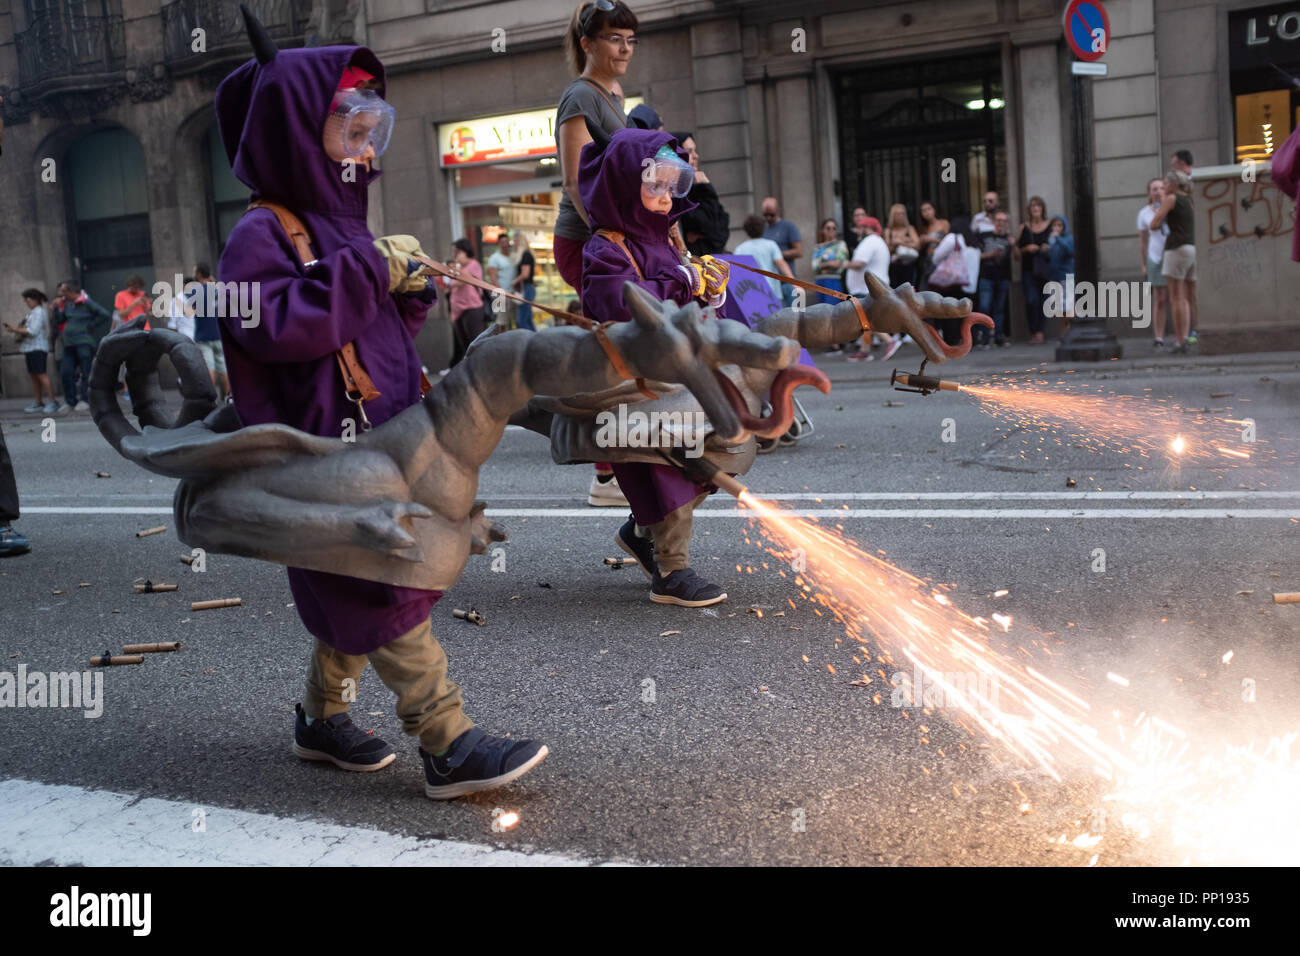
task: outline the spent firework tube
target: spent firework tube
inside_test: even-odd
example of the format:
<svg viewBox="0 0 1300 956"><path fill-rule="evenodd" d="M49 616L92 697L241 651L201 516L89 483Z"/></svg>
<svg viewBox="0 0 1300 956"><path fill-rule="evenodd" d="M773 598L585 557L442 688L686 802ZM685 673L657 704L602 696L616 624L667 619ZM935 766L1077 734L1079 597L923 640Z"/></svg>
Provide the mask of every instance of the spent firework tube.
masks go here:
<svg viewBox="0 0 1300 956"><path fill-rule="evenodd" d="M891 376L891 384L896 386L900 385L908 386L926 391L935 391L939 390L960 391L960 386L955 382L947 381L931 376L916 374L902 373L895 370Z"/></svg>

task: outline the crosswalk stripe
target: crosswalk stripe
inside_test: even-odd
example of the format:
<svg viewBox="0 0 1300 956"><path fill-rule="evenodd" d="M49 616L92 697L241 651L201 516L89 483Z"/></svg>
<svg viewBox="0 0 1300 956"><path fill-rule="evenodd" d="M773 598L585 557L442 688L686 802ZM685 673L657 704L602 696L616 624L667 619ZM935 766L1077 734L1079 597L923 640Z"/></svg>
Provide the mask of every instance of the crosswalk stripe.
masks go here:
<svg viewBox="0 0 1300 956"><path fill-rule="evenodd" d="M62 866L244 866L263 865L286 866L590 866L596 863L573 856L529 852L448 840L416 838L360 826L345 826L318 819L287 817L172 800L19 779L0 780L0 864L22 866L49 863Z"/></svg>

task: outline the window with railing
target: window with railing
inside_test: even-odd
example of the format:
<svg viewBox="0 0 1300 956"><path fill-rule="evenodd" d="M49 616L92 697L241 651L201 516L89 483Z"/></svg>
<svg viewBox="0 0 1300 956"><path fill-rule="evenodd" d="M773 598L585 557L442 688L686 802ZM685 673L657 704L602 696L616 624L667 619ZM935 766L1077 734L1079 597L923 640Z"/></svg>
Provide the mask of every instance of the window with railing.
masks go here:
<svg viewBox="0 0 1300 956"><path fill-rule="evenodd" d="M248 52L248 40L238 4L229 0L174 0L161 8L164 36L164 56L169 63L184 65L188 62L197 63L216 54L230 53L246 56ZM299 46L311 12L311 0L243 0L277 43Z"/></svg>
<svg viewBox="0 0 1300 956"><path fill-rule="evenodd" d="M116 72L125 69L125 32L119 4L113 0L25 0L26 29L15 35L22 85L32 86L51 80L82 75Z"/></svg>

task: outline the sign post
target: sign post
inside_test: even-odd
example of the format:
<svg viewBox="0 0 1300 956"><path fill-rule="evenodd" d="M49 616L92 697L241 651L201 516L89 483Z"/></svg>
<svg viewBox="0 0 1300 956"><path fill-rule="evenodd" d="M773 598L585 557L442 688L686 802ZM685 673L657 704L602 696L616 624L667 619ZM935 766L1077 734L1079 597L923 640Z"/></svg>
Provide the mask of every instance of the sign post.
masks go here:
<svg viewBox="0 0 1300 956"><path fill-rule="evenodd" d="M1086 76L1105 74L1105 65L1099 62L1106 52L1110 41L1110 23L1101 0L1068 0L1063 17L1063 30L1067 43L1077 59L1073 64L1071 79L1073 112L1072 149L1073 229L1075 241L1075 285L1081 282L1097 283L1098 278L1095 203L1095 168L1093 155L1091 102ZM1122 348L1103 318L1072 318L1069 332L1056 349L1056 361L1104 361L1122 356Z"/></svg>

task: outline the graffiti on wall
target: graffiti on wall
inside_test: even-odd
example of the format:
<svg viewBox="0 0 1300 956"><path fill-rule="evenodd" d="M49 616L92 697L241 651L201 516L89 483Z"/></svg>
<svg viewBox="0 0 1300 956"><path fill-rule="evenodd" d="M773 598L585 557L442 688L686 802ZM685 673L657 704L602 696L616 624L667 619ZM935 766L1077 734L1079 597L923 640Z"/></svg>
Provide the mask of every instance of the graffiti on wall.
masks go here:
<svg viewBox="0 0 1300 956"><path fill-rule="evenodd" d="M1239 176L1204 181L1197 184L1197 232L1204 236L1205 261L1202 266L1202 282L1222 292L1227 302L1236 301L1235 293L1249 293L1252 302L1263 285L1272 286L1276 257L1273 241L1283 241L1289 254L1296 217L1296 204L1265 176L1254 182L1243 181Z"/></svg>
<svg viewBox="0 0 1300 956"><path fill-rule="evenodd" d="M1246 182L1236 178L1206 180L1200 186L1197 205L1203 210L1201 217L1206 232L1207 244L1211 246L1234 239L1259 238L1292 234L1295 224L1296 204L1268 179L1262 178L1254 182Z"/></svg>

